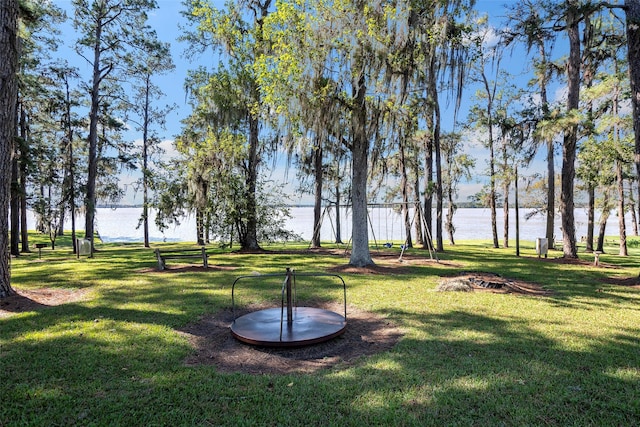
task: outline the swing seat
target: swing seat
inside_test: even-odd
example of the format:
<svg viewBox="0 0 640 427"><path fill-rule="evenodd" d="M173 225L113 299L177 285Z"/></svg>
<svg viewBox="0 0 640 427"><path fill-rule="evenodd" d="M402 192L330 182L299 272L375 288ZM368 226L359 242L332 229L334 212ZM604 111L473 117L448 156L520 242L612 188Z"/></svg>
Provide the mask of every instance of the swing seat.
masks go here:
<svg viewBox="0 0 640 427"><path fill-rule="evenodd" d="M386 243L383 246L386 248L391 248L393 245L393 243L388 243L390 242Z"/></svg>

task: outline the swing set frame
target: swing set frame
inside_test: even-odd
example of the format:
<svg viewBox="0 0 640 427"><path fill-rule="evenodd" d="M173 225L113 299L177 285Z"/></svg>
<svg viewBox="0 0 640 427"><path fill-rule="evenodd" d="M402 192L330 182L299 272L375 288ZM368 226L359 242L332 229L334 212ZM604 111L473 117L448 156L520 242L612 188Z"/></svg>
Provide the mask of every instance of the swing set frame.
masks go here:
<svg viewBox="0 0 640 427"><path fill-rule="evenodd" d="M418 210L418 215L421 220L421 227L427 238L427 248L429 252L430 259L439 261L437 254L434 248L431 230L428 228L421 204L419 203L390 202L386 203L367 203L367 218L370 230L372 234L374 245L377 251L380 251L369 208L373 209L392 208L400 206L403 209L413 208ZM324 207L321 216L314 233L320 228L324 222L325 214L336 206L333 203ZM408 243L410 236L405 229L405 237L404 242L401 246L401 252L399 258L401 262ZM337 235L336 228L330 215L328 215L331 226L332 234L336 241L335 243L339 249L341 242L337 242ZM351 246L352 237L350 236L348 242L345 247L345 253ZM413 227L416 216L415 212L410 221L410 228ZM349 209L352 205L340 205L341 208ZM388 231L387 221L389 217L385 218L385 227ZM378 224L380 227L380 215ZM394 220L392 223L392 231L394 222ZM309 248L312 246L310 242Z"/></svg>

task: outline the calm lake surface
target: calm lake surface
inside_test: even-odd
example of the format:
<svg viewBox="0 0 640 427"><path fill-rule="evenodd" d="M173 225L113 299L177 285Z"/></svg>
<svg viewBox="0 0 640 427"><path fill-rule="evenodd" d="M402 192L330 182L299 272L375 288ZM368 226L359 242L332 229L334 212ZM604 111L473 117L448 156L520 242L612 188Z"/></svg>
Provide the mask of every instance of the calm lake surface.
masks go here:
<svg viewBox="0 0 640 427"><path fill-rule="evenodd" d="M104 242L140 242L144 241L142 228L136 229L143 208L98 208L96 216L96 228ZM455 231L454 238L458 240L481 239L491 239L491 214L489 209L475 208L457 209L454 218ZM400 215L389 208L370 208L369 213L370 223L369 234L370 242L405 241L405 234ZM180 241L195 242L195 217L186 217L178 227L172 226L163 233L155 227L154 212L151 212L150 227L150 241ZM306 240L310 240L313 232L313 209L309 207L295 207L290 210L292 217L286 223L288 229L296 233ZM520 239L532 241L539 237L545 237L545 219L541 216L535 216L525 221L525 216L530 210L520 208ZM321 232L321 240L326 241L335 241L335 210L324 210ZM577 209L575 214L577 239L587 234L587 217L585 209ZM351 219L348 210L343 209L341 213L342 223L342 240L348 241L351 231ZM606 235L618 235L618 218L613 212L607 223ZM515 244L515 209L510 212L510 240ZM503 234L503 211L498 209L498 236L501 241ZM558 214L555 222L556 228L556 240L561 240L560 218ZM75 221L79 229L84 229L84 217L78 216ZM627 236L632 234L631 218L627 214ZM35 229L35 222L31 214L28 223L29 229ZM599 222L599 211L596 215L596 222ZM444 238L446 244L448 237L445 231ZM70 229L70 223L65 225L65 229Z"/></svg>

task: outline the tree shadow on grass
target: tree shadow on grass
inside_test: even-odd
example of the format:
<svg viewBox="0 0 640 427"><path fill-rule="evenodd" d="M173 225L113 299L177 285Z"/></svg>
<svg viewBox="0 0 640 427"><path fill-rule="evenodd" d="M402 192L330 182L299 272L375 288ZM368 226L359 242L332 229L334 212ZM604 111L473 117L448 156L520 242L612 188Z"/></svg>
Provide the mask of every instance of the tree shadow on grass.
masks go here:
<svg viewBox="0 0 640 427"><path fill-rule="evenodd" d="M571 346L556 337L538 332L520 319L496 318L461 310L456 310L442 314L419 314L399 311L393 316L423 333L403 340L387 357L394 363L386 363L392 369L375 372L376 368L364 366L357 376L367 373L370 383L362 382L363 394L383 396L385 404L379 406L379 417L397 416L404 423L419 425L441 425L443 417L450 422L454 420L461 425L632 425L640 415L640 402L629 397L640 391L640 385L635 381L640 360L640 329L622 329L616 334L595 339L589 336L576 336L575 340L589 342L588 346ZM395 390L413 390L417 383L419 389L407 394L393 392ZM376 417L374 413L365 413L360 411L357 417Z"/></svg>

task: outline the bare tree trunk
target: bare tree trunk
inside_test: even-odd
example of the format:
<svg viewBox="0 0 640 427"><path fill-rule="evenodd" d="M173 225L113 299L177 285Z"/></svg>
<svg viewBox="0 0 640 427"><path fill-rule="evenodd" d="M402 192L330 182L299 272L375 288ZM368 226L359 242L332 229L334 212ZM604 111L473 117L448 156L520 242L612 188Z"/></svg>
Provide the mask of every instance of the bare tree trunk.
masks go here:
<svg viewBox="0 0 640 427"><path fill-rule="evenodd" d="M616 159L615 164L617 186L618 198L619 243L619 256L628 256L626 236L625 207L624 182L623 168L622 159ZM616 85L615 86L612 113L613 118L618 116L620 88ZM620 143L620 131L617 125L614 125L613 134L613 138L617 147ZM618 71L617 62L615 68L616 74Z"/></svg>
<svg viewBox="0 0 640 427"><path fill-rule="evenodd" d="M26 161L25 155L23 147L28 137L27 130L27 120L25 110L20 99L20 95L18 95L18 102L16 106L19 117L18 121L19 131L19 138L14 140L11 167L11 254L14 256L19 256L21 229L20 213L21 199L25 197L21 192L20 172Z"/></svg>
<svg viewBox="0 0 640 427"><path fill-rule="evenodd" d="M618 202L618 206L619 238L619 256L628 256L628 253L626 239L625 207L624 192L624 180L622 168L622 163L620 160L616 160L616 174L617 180Z"/></svg>
<svg viewBox="0 0 640 427"><path fill-rule="evenodd" d="M428 237L424 236L422 226L423 222L422 209L420 209L420 203L421 205L420 196L421 192L420 191L419 166L419 162L416 155L416 157L414 160L414 171L415 177L413 188L414 186L414 203L415 207L414 218L414 227L416 235L416 245L421 247L425 246L424 240ZM418 150L415 150L417 155Z"/></svg>
<svg viewBox="0 0 640 427"><path fill-rule="evenodd" d="M633 231L633 236L638 236L638 220L636 212L636 201L634 195L634 188L633 184L634 180L629 179L629 200L630 208L629 208L631 216Z"/></svg>
<svg viewBox="0 0 640 427"><path fill-rule="evenodd" d="M336 226L335 235L335 243L339 244L343 243L341 237L341 212L340 214L341 198L340 185L339 180L336 185L336 196L335 215L336 221L335 228Z"/></svg>
<svg viewBox="0 0 640 427"><path fill-rule="evenodd" d="M71 234L73 249L73 253L77 254L76 217L76 197L75 184L76 180L75 173L75 165L73 147L74 132L71 117L71 94L68 79L65 78L65 85L66 133L67 144L66 149L67 174L66 181L66 195L71 221Z"/></svg>
<svg viewBox="0 0 640 427"><path fill-rule="evenodd" d="M588 220L586 240L586 252L593 252L594 233L595 221L595 190L593 185L589 185L588 191Z"/></svg>
<svg viewBox="0 0 640 427"><path fill-rule="evenodd" d="M494 86L494 91L492 91L485 73L483 69L482 73L482 77L487 97L487 105L486 109L488 134L489 162L490 183L489 194L489 205L491 213L491 221L493 244L493 248L499 248L499 243L497 229L496 206L496 183L495 160L493 130L493 99L495 91L495 83Z"/></svg>
<svg viewBox="0 0 640 427"><path fill-rule="evenodd" d="M146 74L145 79L145 97L143 115L143 148L142 155L143 165L142 169L143 189L143 214L142 212L144 243L144 247L148 248L150 247L149 238L149 194L148 196L149 180L148 155L149 142L148 133L150 121L149 115L151 82L150 81L150 74Z"/></svg>
<svg viewBox="0 0 640 427"><path fill-rule="evenodd" d="M554 151L554 140L550 138L546 142L547 154L546 160L547 168L547 196L546 219L546 231L545 235L550 246L554 240L555 216L555 174ZM549 111L547 92L547 84L546 71L547 63L545 46L543 40L538 40L539 53L542 60L543 76L540 83L541 100L544 118L548 115Z"/></svg>
<svg viewBox="0 0 640 427"><path fill-rule="evenodd" d="M88 173L86 185L85 202L85 239L89 239L91 243L91 256L93 256L94 246L94 224L96 205L97 200L96 193L96 186L98 167L98 117L100 106L100 84L102 80L101 65L100 60L102 49L101 45L102 39L102 23L97 21L95 29L95 37L91 94L91 103L89 116L88 157Z"/></svg>
<svg viewBox="0 0 640 427"><path fill-rule="evenodd" d="M367 193L368 166L369 144L366 129L367 124L366 103L366 87L364 70L356 64L355 69L359 73L353 84L353 94L354 104L352 114L352 220L352 239L353 245L349 264L358 267L362 267L374 264L370 254L368 234Z"/></svg>
<svg viewBox="0 0 640 427"><path fill-rule="evenodd" d="M29 240L27 218L27 198L24 196L27 194L26 183L26 165L22 164L20 169L25 169L20 172L20 179L21 193L22 197L20 199L20 216L21 244L21 253L27 253L31 252L29 245Z"/></svg>
<svg viewBox="0 0 640 427"><path fill-rule="evenodd" d="M434 78L431 82L432 100L434 111L434 122L433 135L436 177L436 184L435 188L436 198L436 250L440 252L444 252L443 235L443 199L442 176L441 146L440 142L441 114L440 116L439 100Z"/></svg>
<svg viewBox="0 0 640 427"><path fill-rule="evenodd" d="M424 211L426 230L425 248L434 249L432 238L433 235L432 220L433 196L435 184L433 180L434 146L435 125L434 121L435 111L435 105L432 99L432 91L428 88L427 95L428 99L427 110L425 115L427 132L425 139L424 149L425 155L425 180L424 203ZM429 78L428 87L435 86L436 72L436 63L434 47L432 46L429 56L430 58L428 78Z"/></svg>
<svg viewBox="0 0 640 427"><path fill-rule="evenodd" d="M17 50L17 30L18 4L17 0L0 0L0 53L0 103L0 299L15 293L10 284L11 275L10 266L9 240L8 229L9 206L11 194L11 158L16 120L17 86L18 55Z"/></svg>
<svg viewBox="0 0 640 427"><path fill-rule="evenodd" d="M547 141L547 196L546 219L546 236L550 245L554 242L555 238L555 193L555 175L554 152L554 140Z"/></svg>
<svg viewBox="0 0 640 427"><path fill-rule="evenodd" d="M445 226L449 236L449 240L451 245L455 245L454 235L455 229L453 222L453 218L455 211L455 206L453 198L453 192L451 188L448 188L446 192L448 199L448 208Z"/></svg>
<svg viewBox="0 0 640 427"><path fill-rule="evenodd" d="M491 216L491 221L493 244L494 249L499 247L497 228L496 201L496 188L495 163L493 141L491 120L490 119L489 128L489 147L490 157L489 161L490 167L490 179L489 200L489 204Z"/></svg>
<svg viewBox="0 0 640 427"><path fill-rule="evenodd" d="M197 244L201 246L205 245L205 226L204 228L205 221L205 217L203 212L201 208L196 208L196 224Z"/></svg>
<svg viewBox="0 0 640 427"><path fill-rule="evenodd" d="M255 250L260 249L257 237L257 206L256 197L259 159L258 156L259 134L259 125L258 118L251 116L249 120L249 125L250 129L249 136L249 155L247 171L246 208L246 228L240 242L242 249Z"/></svg>
<svg viewBox="0 0 640 427"><path fill-rule="evenodd" d="M520 227L519 204L519 193L518 178L519 180L518 171L518 165L516 162L514 169L514 188L515 226L516 251L516 256L520 257Z"/></svg>
<svg viewBox="0 0 640 427"><path fill-rule="evenodd" d="M603 207L599 225L599 231L597 241L596 251L604 253L604 240L606 229L607 222L610 215L611 206L610 205L609 189L605 189L603 197Z"/></svg>
<svg viewBox="0 0 640 427"><path fill-rule="evenodd" d="M563 253L565 258L577 258L577 252L575 232L575 213L574 196L575 162L577 147L577 125L571 125L565 132L564 136L563 147L562 179L561 188L560 207L562 219L563 245ZM579 5L577 0L567 0L567 28L570 48L567 66L568 87L567 100L567 113L571 114L579 109L581 50L579 28Z"/></svg>
<svg viewBox="0 0 640 427"><path fill-rule="evenodd" d="M323 176L323 152L321 143L318 139L316 142L316 147L313 151L314 173L314 215L313 232L311 246L315 248L321 248L321 243L320 230L321 226L320 222L321 220Z"/></svg>
<svg viewBox="0 0 640 427"><path fill-rule="evenodd" d="M640 187L640 3L636 0L625 0L626 23L627 39L628 49L627 49L631 90L632 110L635 147L635 156L634 158L636 169L637 180ZM640 202L637 207L640 211Z"/></svg>
<svg viewBox="0 0 640 427"><path fill-rule="evenodd" d="M400 186L403 205L402 210L404 220L405 232L405 241L406 247L411 248L413 247L411 228L411 223L409 209L409 197L408 182L406 162L404 139L401 137L399 144L400 165L401 181Z"/></svg>
<svg viewBox="0 0 640 427"><path fill-rule="evenodd" d="M433 197L433 182L432 178L433 174L433 147L431 133L431 129L429 123L429 115L427 115L427 121L428 135L425 139L425 187L423 199L423 209L425 225L425 231L426 237L423 242L424 248L434 249L433 247L432 234L432 219Z"/></svg>
<svg viewBox="0 0 640 427"><path fill-rule="evenodd" d="M64 234L64 226L66 211L65 205L61 205L58 210L59 210L59 219L57 233L58 236L63 236Z"/></svg>
<svg viewBox="0 0 640 427"><path fill-rule="evenodd" d="M11 162L10 185L11 190L10 203L10 227L11 231L10 242L10 252L12 256L19 256L20 216L20 200L18 176L19 176L19 165L20 153L17 141L14 140L12 146Z"/></svg>
<svg viewBox="0 0 640 427"><path fill-rule="evenodd" d="M503 228L504 226L503 235L503 247L508 249L509 245L509 206L509 193L510 185L507 179L504 184L504 192L503 215L504 215L503 222Z"/></svg>

